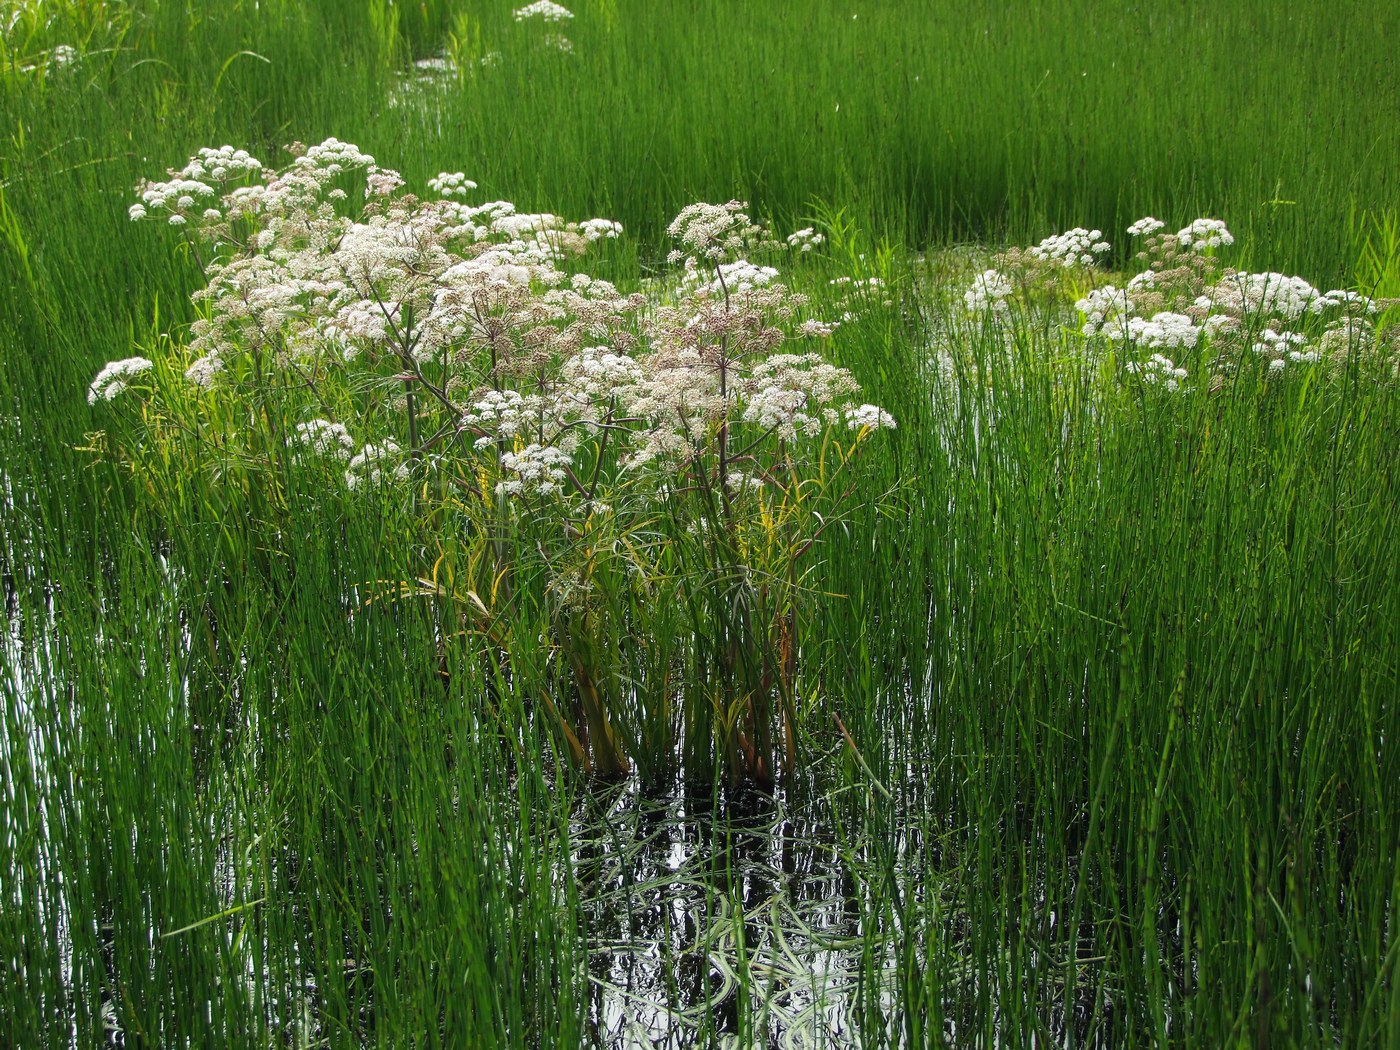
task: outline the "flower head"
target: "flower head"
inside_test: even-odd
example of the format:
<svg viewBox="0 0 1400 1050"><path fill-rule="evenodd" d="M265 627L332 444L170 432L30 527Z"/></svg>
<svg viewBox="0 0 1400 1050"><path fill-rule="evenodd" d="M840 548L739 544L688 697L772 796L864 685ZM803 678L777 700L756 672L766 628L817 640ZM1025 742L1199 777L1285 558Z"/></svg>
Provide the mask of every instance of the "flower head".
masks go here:
<svg viewBox="0 0 1400 1050"><path fill-rule="evenodd" d="M824 235L811 227L807 227L798 230L787 236L786 241L790 247L804 253L809 252L825 241Z"/></svg>
<svg viewBox="0 0 1400 1050"><path fill-rule="evenodd" d="M896 425L895 421L891 415L876 405L864 404L859 406L845 409L845 414L847 427L854 430L875 429L894 429Z"/></svg>
<svg viewBox="0 0 1400 1050"><path fill-rule="evenodd" d="M990 312L996 315L1005 315L1008 309L1006 301L1015 290L1009 277L995 269L989 269L978 275L963 296L965 307L969 313L976 314Z"/></svg>
<svg viewBox="0 0 1400 1050"><path fill-rule="evenodd" d="M1063 233L1046 238L1028 251L1032 256L1044 262L1065 267L1093 265L1095 257L1110 250L1108 242L1102 240L1102 231L1096 229L1090 230L1077 227Z"/></svg>
<svg viewBox="0 0 1400 1050"><path fill-rule="evenodd" d="M1160 220L1149 216L1137 220L1127 228L1127 233L1134 237L1149 237L1163 229L1166 224Z"/></svg>
<svg viewBox="0 0 1400 1050"><path fill-rule="evenodd" d="M110 362L102 368L89 386L87 398L89 404L94 404L99 400L110 401L124 391L135 377L153 369L153 362L146 358L137 356Z"/></svg>
<svg viewBox="0 0 1400 1050"><path fill-rule="evenodd" d="M735 257L748 250L773 246L764 229L750 220L744 202L732 200L724 204L694 203L684 208L668 226L667 234L681 242L682 249L671 253L671 262L677 263L687 256L716 262L727 257Z"/></svg>
<svg viewBox="0 0 1400 1050"><path fill-rule="evenodd" d="M444 198L457 197L465 197L469 191L477 189L477 183L466 178L462 172L442 172L428 180L428 186L435 193Z"/></svg>
<svg viewBox="0 0 1400 1050"><path fill-rule="evenodd" d="M550 0L535 0L535 1L514 11L513 15L517 23L532 19L539 19L548 23L557 23L573 19L573 13L561 5Z"/></svg>
<svg viewBox="0 0 1400 1050"><path fill-rule="evenodd" d="M1234 238L1223 221L1209 218L1199 218L1178 232L1177 239L1184 246L1189 246L1200 253L1220 246L1228 246L1234 244Z"/></svg>

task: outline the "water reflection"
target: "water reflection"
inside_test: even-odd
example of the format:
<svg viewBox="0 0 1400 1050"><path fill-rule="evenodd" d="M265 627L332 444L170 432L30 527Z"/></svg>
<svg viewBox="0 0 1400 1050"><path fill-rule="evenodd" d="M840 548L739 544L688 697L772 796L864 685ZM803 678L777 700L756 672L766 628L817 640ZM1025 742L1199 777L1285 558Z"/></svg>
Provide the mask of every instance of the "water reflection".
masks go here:
<svg viewBox="0 0 1400 1050"><path fill-rule="evenodd" d="M702 1045L810 1047L859 1045L855 1013L859 997L884 999L891 958L890 932L868 928L858 907L858 891L832 830L836 825L826 802L789 793L772 798L751 796L728 806L679 798L652 802L631 786L582 799L571 830L574 867L589 944L590 1022L598 1045L619 1048L684 1047Z"/></svg>

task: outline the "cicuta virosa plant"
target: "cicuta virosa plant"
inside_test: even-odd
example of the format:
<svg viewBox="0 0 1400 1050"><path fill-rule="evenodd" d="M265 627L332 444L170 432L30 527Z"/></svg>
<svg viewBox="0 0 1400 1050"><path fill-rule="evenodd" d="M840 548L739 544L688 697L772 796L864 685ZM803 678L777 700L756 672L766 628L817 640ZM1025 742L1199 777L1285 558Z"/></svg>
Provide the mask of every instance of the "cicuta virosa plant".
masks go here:
<svg viewBox="0 0 1400 1050"><path fill-rule="evenodd" d="M110 365L94 384L91 400L111 400L130 386L152 403L126 450L147 466L200 459L148 454L194 436L274 489L298 471L342 482L359 496L391 499L410 507L434 564L406 593L434 596L444 612L444 636L481 646L497 672L530 693L574 765L602 775L621 776L642 758L648 775L665 775L681 753L690 771L767 785L798 760L799 625L813 593L803 579L823 525L849 495L860 448L894 420L877 406L855 403L858 383L817 351L838 327L807 315L808 301L752 257L776 246L740 203L690 205L673 222L675 277L643 296L585 272L578 262L593 244L620 236L617 223L520 213L506 201L471 206L458 200L472 184L457 172L430 180L439 200L410 195L402 178L353 146L333 140L293 151L292 163L274 172L240 150L204 150L165 182L145 184L132 218L160 218L180 229L203 259L208 285L196 296L202 311L182 352Z"/></svg>

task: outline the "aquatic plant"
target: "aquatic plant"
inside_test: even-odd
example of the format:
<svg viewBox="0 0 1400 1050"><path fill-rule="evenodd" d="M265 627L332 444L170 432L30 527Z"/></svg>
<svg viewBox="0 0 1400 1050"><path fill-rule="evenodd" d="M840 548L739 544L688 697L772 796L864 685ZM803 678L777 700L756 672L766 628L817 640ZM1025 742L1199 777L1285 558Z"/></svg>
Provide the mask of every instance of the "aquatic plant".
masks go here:
<svg viewBox="0 0 1400 1050"><path fill-rule="evenodd" d="M849 491L846 476L867 439L896 423L883 408L856 402L857 381L814 349L835 327L807 314L808 299L748 257L778 247L740 202L689 205L673 221L675 280L660 294L625 293L576 265L589 248L623 233L616 222L521 213L505 200L472 206L457 200L475 186L458 171L429 180L436 199L408 194L402 177L352 145L328 138L274 172L240 149L204 149L167 179L144 183L130 217L177 226L196 253L209 253L201 312L184 347L161 358L113 362L94 380L90 400L115 398L135 374L156 369L149 414L125 449L148 470L171 461L168 445L182 444L181 469L209 469L211 448L222 471L231 452L271 487L281 471L323 463L351 489L381 492L419 509L437 571L456 572L435 532L447 529L463 540L475 573L466 591L436 595L459 604L513 668L528 666L516 650L537 640L504 628L533 600L572 688L560 696L558 677L534 685L576 765L611 777L625 772L644 737L650 762L669 731L679 734L690 770L768 785L796 764L799 625L811 598L801 585L804 559ZM654 677L622 674L629 650L660 649L648 611L662 594L688 612L686 639ZM797 239L805 250L822 241L810 228Z"/></svg>
<svg viewBox="0 0 1400 1050"><path fill-rule="evenodd" d="M1378 377L1395 377L1400 358L1395 331L1378 325L1393 300L1375 300L1350 288L1322 292L1302 277L1273 272L1252 273L1223 265L1218 252L1235 241L1223 220L1199 217L1172 235L1161 220L1147 216L1131 224L1126 232L1138 243L1132 258L1136 273L1106 272L1100 262L1111 249L1099 231L1080 228L1046 238L1032 248L1009 250L992 257L996 267L977 275L963 294L964 309L974 324L1008 325L1013 313L1024 321L1038 315L1082 340L1081 350L1090 357L1111 351L1120 365L1118 373L1174 393L1183 389L1189 375L1203 370L1212 389L1219 389L1237 369L1257 364L1274 377L1290 366L1344 363L1361 358Z"/></svg>

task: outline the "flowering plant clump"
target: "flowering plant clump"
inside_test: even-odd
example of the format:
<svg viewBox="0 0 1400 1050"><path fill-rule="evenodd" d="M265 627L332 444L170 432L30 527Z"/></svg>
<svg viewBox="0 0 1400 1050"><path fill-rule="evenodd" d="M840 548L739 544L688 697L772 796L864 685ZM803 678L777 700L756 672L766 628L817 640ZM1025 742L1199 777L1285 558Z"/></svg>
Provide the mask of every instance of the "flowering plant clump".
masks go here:
<svg viewBox="0 0 1400 1050"><path fill-rule="evenodd" d="M1139 244L1134 260L1142 268L1126 278L1103 281L1099 261L1111 248L1096 230L1077 229L1045 239L1031 249L1013 249L993 258L997 266L976 276L962 297L971 318L1004 320L1013 301L1025 312L1045 311L1063 331L1077 335L1090 356L1112 349L1121 367L1120 377L1172 392L1186 391L1188 374L1199 368L1209 375L1209 387L1218 390L1237 369L1258 361L1266 378L1297 367L1345 360L1357 354L1382 359L1393 376L1397 356L1376 328L1376 317L1390 305L1350 290L1320 291L1303 278L1275 272L1252 273L1223 266L1217 254L1234 243L1234 237L1221 219L1199 218L1172 234L1162 220L1147 216L1131 224L1126 231Z"/></svg>
<svg viewBox="0 0 1400 1050"><path fill-rule="evenodd" d="M580 767L618 774L661 733L684 738L686 753L739 779L768 783L795 755L800 610L808 600L799 565L832 512L863 444L896 421L879 406L857 402L858 382L807 345L832 333L774 268L750 260L775 244L740 202L689 205L671 225L677 277L654 296L625 292L580 266L591 246L623 234L617 222L521 213L509 202L465 203L475 185L458 171L429 179L429 198L409 193L404 178L350 144L331 139L314 147L293 146L291 163L275 171L240 150L204 150L165 182L145 183L132 219L166 219L207 259L198 318L180 356L112 362L94 380L88 400L111 400L146 372L155 403L132 449L218 434L193 449L235 450L248 469L321 471L357 494L378 494L413 508L447 551L465 547L460 590L432 592L460 608L520 672L540 663L524 650L540 637L508 626L531 601L550 625L548 645L567 675L536 683L548 719ZM684 697L675 696L676 666L657 667L654 681L624 680L619 664L628 639L688 671ZM690 610L684 644L651 637L649 618Z"/></svg>

